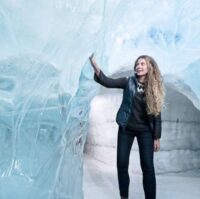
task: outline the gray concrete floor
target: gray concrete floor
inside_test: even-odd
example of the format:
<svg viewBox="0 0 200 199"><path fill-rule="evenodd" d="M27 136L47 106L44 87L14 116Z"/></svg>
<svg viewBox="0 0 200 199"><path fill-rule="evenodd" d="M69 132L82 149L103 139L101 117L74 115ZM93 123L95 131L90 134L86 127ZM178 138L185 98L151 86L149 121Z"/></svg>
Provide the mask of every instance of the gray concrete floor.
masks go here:
<svg viewBox="0 0 200 199"><path fill-rule="evenodd" d="M113 167L109 166L86 155L84 157L84 170L83 183L84 199L120 199L119 194L117 176L117 171L114 162ZM200 199L200 175L196 175L195 173L183 173L178 175L169 174L161 175L156 175L157 195L157 199ZM129 173L130 177L129 199L144 199L144 196L142 182L142 175L138 174Z"/></svg>

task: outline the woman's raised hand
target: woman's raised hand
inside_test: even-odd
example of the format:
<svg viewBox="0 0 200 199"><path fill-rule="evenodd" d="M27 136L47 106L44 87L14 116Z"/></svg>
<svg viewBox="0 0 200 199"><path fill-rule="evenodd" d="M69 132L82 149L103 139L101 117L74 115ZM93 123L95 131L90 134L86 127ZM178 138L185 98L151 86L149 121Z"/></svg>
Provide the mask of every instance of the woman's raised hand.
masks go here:
<svg viewBox="0 0 200 199"><path fill-rule="evenodd" d="M96 61L94 57L94 53L92 53L90 57L89 57L91 65L95 68L97 65Z"/></svg>
<svg viewBox="0 0 200 199"><path fill-rule="evenodd" d="M97 74L98 77L100 73L100 68L98 66L94 57L94 53L93 52L89 58L91 64L94 69L96 74Z"/></svg>

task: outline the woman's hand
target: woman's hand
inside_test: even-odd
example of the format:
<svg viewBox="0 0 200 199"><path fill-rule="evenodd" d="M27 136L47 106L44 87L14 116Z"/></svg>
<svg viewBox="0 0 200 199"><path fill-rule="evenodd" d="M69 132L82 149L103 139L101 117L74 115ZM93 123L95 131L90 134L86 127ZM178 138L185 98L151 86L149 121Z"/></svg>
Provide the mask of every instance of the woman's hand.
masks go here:
<svg viewBox="0 0 200 199"><path fill-rule="evenodd" d="M93 52L89 58L90 62L93 67L96 65L97 65L94 57L94 53Z"/></svg>
<svg viewBox="0 0 200 199"><path fill-rule="evenodd" d="M160 139L155 139L154 142L154 151L156 152L160 150Z"/></svg>
<svg viewBox="0 0 200 199"><path fill-rule="evenodd" d="M100 68L98 66L94 57L94 53L92 53L92 54L89 58L91 64L94 69L96 74L98 75L96 76L99 76L100 70Z"/></svg>

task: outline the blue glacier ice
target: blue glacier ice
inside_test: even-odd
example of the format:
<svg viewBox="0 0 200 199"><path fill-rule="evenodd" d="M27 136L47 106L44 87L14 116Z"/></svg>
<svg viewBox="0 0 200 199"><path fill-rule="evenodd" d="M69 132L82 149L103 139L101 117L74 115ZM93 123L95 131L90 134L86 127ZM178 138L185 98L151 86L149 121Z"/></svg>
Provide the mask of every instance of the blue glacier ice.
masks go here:
<svg viewBox="0 0 200 199"><path fill-rule="evenodd" d="M198 0L169 1L165 0L160 1L154 0L150 1L110 0L86 0L82 1L54 0L33 1L17 0L0 0L0 146L0 199L80 199L84 198L82 189L83 167L83 151L87 135L88 123L88 116L90 109L90 102L97 93L99 88L93 79L93 71L88 60L89 55L94 51L98 62L103 71L108 75L117 71L124 67L132 70L134 60L141 54L149 54L156 59L163 75L169 75L169 81L180 79L190 88L191 92L185 92L177 82L177 88L190 99L196 108L200 110L200 13L199 15L200 5Z"/></svg>
<svg viewBox="0 0 200 199"><path fill-rule="evenodd" d="M0 180L1 188L0 198L32 198L77 198L82 197L81 191L76 191L81 188L82 178L82 157L84 143L86 139L87 125L87 118L89 107L88 98L90 99L95 93L88 90L88 70L83 68L78 89L73 96L61 89L59 85L60 72L52 65L38 58L26 56L19 57L11 57L0 62L1 79L0 78L1 96L1 111L0 115L1 121L1 132L0 136L1 148L0 156L1 160Z"/></svg>

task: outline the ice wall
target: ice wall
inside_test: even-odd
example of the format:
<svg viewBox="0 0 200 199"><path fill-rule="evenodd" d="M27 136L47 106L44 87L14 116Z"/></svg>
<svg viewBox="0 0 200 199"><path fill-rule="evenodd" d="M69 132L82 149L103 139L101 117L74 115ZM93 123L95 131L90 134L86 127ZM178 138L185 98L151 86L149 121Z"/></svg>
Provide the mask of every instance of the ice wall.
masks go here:
<svg viewBox="0 0 200 199"><path fill-rule="evenodd" d="M72 96L60 88L59 83L60 74L58 70L50 64L37 57L20 56L16 58L11 57L0 62L0 86L1 90L0 125L1 130L0 139L0 176L0 198L59 198L83 198L82 187L82 167L83 163L82 160L84 143L86 139L87 127L87 117L90 105L89 100L95 93L88 89L89 79L87 68L83 67L77 91Z"/></svg>
<svg viewBox="0 0 200 199"><path fill-rule="evenodd" d="M0 118L0 148L0 199L22 198L77 199L83 198L82 187L82 155L87 132L88 116L91 101L98 89L93 80L93 72L87 60L89 55L94 51L99 64L106 74L116 71L123 66L128 69L132 68L133 62L139 54L148 54L154 57L157 61L163 74L171 74L183 79L195 94L190 99L199 110L200 88L199 74L200 30L199 1L162 1L98 0L76 0L72 1L60 0L27 1L23 0L0 0ZM184 96L190 96L185 91Z"/></svg>

